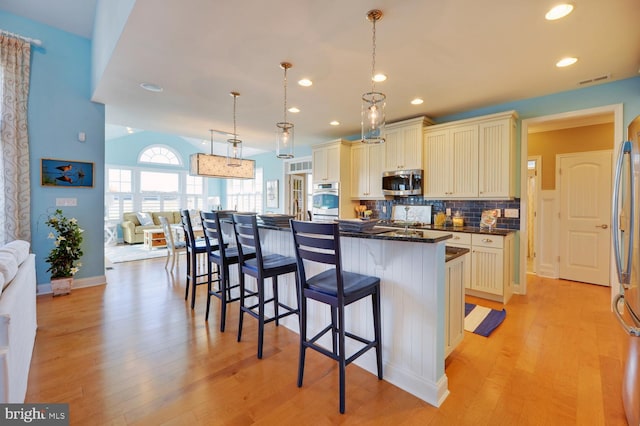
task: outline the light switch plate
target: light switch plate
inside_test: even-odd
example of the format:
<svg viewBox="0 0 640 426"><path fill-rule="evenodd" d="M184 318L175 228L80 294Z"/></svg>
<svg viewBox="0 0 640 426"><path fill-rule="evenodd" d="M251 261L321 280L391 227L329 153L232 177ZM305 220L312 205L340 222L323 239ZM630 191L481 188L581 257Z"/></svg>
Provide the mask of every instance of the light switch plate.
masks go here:
<svg viewBox="0 0 640 426"><path fill-rule="evenodd" d="M518 218L519 216L519 210L517 209L505 209L504 213L506 218Z"/></svg>
<svg viewBox="0 0 640 426"><path fill-rule="evenodd" d="M56 198L56 206L77 206L77 198Z"/></svg>

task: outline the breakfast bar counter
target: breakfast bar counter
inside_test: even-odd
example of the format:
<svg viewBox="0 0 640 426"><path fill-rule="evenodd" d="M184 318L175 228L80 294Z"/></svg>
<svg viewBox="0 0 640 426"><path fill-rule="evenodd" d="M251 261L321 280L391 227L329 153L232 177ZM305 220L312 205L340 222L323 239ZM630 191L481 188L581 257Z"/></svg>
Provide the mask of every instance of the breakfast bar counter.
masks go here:
<svg viewBox="0 0 640 426"><path fill-rule="evenodd" d="M435 406L440 406L449 393L447 377L445 373L445 273L446 241L452 236L439 233L428 233L401 235L398 229L369 233L343 232L341 240L343 268L346 270L379 277L381 281L383 360L385 380ZM295 257L291 232L289 228L261 226L260 235L264 250ZM370 300L355 302L346 312L346 323L349 330L366 337L373 337ZM309 332L320 330L330 321L329 310L310 301L309 312ZM296 306L295 278L292 273L280 278L279 296L283 302L292 306ZM376 375L375 351L369 351L354 363ZM281 323L297 333L299 329L296 317L288 317ZM347 344L347 354L355 352L357 346ZM322 343L330 348L330 340Z"/></svg>

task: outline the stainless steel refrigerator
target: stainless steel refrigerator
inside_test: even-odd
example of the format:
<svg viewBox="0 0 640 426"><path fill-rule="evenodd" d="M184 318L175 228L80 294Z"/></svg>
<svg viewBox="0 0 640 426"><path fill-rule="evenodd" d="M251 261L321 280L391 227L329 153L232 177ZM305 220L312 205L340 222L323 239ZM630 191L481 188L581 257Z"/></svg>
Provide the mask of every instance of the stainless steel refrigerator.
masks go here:
<svg viewBox="0 0 640 426"><path fill-rule="evenodd" d="M615 175L613 198L613 234L616 269L620 284L619 293L613 300L613 311L629 337L627 346L622 387L623 402L628 424L632 426L640 426L640 243L640 115L630 125L628 131L628 140L624 142L617 160Z"/></svg>

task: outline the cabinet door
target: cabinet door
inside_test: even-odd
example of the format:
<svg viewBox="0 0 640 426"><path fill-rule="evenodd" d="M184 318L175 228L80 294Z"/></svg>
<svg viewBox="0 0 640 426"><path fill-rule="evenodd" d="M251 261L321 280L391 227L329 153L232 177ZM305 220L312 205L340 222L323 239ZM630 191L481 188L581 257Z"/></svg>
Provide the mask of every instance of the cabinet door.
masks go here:
<svg viewBox="0 0 640 426"><path fill-rule="evenodd" d="M512 195L510 182L511 178L511 125L511 119L504 119L479 124L479 175L478 179L479 183L478 196L483 198L508 197Z"/></svg>
<svg viewBox="0 0 640 426"><path fill-rule="evenodd" d="M384 144L385 158L385 162L384 167L385 171L400 170L402 169L401 165L402 159L398 157L399 150L398 146L400 142L401 134L400 129L387 129L386 134L386 140Z"/></svg>
<svg viewBox="0 0 640 426"><path fill-rule="evenodd" d="M423 134L421 125L414 125L403 129L402 132L402 139L398 146L399 148L398 157L402 169L423 169L422 156L422 148L423 142L422 138Z"/></svg>
<svg viewBox="0 0 640 426"><path fill-rule="evenodd" d="M326 173L327 181L332 182L340 182L341 147L340 143L326 148Z"/></svg>
<svg viewBox="0 0 640 426"><path fill-rule="evenodd" d="M367 163L368 163L367 155L368 153L365 144L357 144L351 147L351 198L360 198L366 196L368 188L369 179Z"/></svg>
<svg viewBox="0 0 640 426"><path fill-rule="evenodd" d="M460 197L477 197L478 193L478 125L463 126L455 127L450 130L450 142L452 146L453 180L453 189L449 196Z"/></svg>
<svg viewBox="0 0 640 426"><path fill-rule="evenodd" d="M451 196L453 192L453 177L454 175L452 150L449 141L449 129L430 131L425 132L424 155L425 166L423 183L424 185L424 196L430 198L447 198Z"/></svg>
<svg viewBox="0 0 640 426"><path fill-rule="evenodd" d="M312 178L314 183L320 183L328 181L327 172L327 152L326 148L318 148L312 150Z"/></svg>
<svg viewBox="0 0 640 426"><path fill-rule="evenodd" d="M445 357L449 355L451 352L462 340L464 336L464 315L465 309L464 292L464 284L465 270L468 266L465 261L468 256L466 255L460 258L446 263L445 290Z"/></svg>
<svg viewBox="0 0 640 426"><path fill-rule="evenodd" d="M479 247L473 246L472 251L472 276L471 289L502 296L504 287L504 258L502 249L494 248Z"/></svg>
<svg viewBox="0 0 640 426"><path fill-rule="evenodd" d="M384 195L382 189L382 176L385 164L385 149L384 145L378 144L370 145L367 148L368 153L367 157L368 163L368 172L367 177L368 183L367 192L369 198L373 197L381 199L384 199Z"/></svg>

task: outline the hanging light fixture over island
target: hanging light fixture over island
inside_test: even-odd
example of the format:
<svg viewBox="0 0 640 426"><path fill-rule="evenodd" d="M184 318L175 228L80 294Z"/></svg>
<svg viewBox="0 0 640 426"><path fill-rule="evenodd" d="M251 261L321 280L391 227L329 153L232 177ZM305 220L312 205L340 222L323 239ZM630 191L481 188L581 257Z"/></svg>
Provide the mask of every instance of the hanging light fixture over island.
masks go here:
<svg viewBox="0 0 640 426"><path fill-rule="evenodd" d="M293 147L294 149L294 124L287 121L287 70L292 67L292 64L288 62L282 62L280 65L284 72L284 118L282 122L276 123L277 129L277 147L276 154L277 158L285 159L289 159L294 157Z"/></svg>
<svg viewBox="0 0 640 426"><path fill-rule="evenodd" d="M386 138L385 131L385 109L386 95L375 90L376 76L375 68L376 50L376 22L382 18L383 14L381 10L375 9L367 12L367 19L373 23L372 42L373 47L372 52L371 91L362 95L362 114L361 119L362 135L361 140L363 143L372 144L384 143Z"/></svg>

